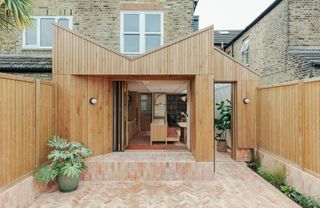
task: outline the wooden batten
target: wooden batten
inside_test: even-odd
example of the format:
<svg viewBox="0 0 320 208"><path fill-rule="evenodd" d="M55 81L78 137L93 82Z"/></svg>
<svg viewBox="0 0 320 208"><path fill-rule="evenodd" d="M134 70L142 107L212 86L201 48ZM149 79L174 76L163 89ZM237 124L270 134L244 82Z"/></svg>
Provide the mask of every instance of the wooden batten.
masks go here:
<svg viewBox="0 0 320 208"><path fill-rule="evenodd" d="M190 117L191 151L198 161L208 161L213 159L213 137L214 117L213 113L214 103L213 93L214 82L232 82L237 85L236 98L236 122L237 148L256 148L256 89L260 83L260 76L213 47L213 28L209 27L165 45L157 49L133 58L124 55L111 49L106 48L95 41L73 31L54 25L53 48L53 71L58 87L58 133L67 137L81 141L93 148L95 155L110 152L112 143L112 95L111 80L173 80L179 79L190 80L190 96L192 96ZM88 105L88 99L93 96L98 97L98 104L94 106ZM242 101L245 96L250 99L250 105L245 105Z"/></svg>

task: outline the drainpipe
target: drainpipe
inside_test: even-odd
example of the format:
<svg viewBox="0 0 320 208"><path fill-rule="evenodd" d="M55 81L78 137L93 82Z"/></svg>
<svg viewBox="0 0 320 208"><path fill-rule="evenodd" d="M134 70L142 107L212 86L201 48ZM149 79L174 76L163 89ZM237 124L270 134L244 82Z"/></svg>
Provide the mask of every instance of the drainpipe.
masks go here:
<svg viewBox="0 0 320 208"><path fill-rule="evenodd" d="M232 50L231 48L232 52L232 58L234 58L234 43L233 41L231 47L232 45Z"/></svg>

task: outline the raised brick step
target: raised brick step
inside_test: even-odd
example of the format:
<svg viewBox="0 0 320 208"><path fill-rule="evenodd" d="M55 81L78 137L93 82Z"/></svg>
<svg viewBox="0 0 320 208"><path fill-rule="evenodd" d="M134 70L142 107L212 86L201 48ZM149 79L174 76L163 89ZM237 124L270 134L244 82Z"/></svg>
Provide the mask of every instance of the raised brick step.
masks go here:
<svg viewBox="0 0 320 208"><path fill-rule="evenodd" d="M190 181L199 180L201 181L212 180L214 176L212 162L196 162L190 152L152 152L148 151L144 152L134 152L113 153L91 158L87 160L88 170L82 175L82 180L89 181Z"/></svg>

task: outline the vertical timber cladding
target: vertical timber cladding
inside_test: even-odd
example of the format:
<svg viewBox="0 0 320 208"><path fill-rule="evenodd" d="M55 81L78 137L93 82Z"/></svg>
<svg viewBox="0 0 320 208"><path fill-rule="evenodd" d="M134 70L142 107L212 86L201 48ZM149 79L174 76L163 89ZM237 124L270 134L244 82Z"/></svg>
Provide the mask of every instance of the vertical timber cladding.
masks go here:
<svg viewBox="0 0 320 208"><path fill-rule="evenodd" d="M58 133L66 138L78 141L88 146L93 150L93 154L96 155L111 152L112 146L111 136L112 128L111 118L112 114L111 83L108 78L104 77L86 76L60 75L56 75L55 78L58 85L58 116ZM88 101L92 98L97 98L97 102L94 106Z"/></svg>
<svg viewBox="0 0 320 208"><path fill-rule="evenodd" d="M194 79L191 82L191 93L192 95L190 116L191 120L191 147L191 151L194 156L196 160L203 161L208 161L213 160L214 146L214 113L213 115L214 103L213 90L214 84L213 75L196 75Z"/></svg>
<svg viewBox="0 0 320 208"><path fill-rule="evenodd" d="M257 94L256 90L260 85L260 76L250 70L229 57L228 55L222 52L218 49L214 48L212 55L210 59L210 69L214 71L214 80L218 82L232 82L236 84L236 90L235 94L236 104L235 106L236 110L236 119L235 126L236 142L237 148L255 148L257 145L257 135L256 131L257 113ZM250 99L250 104L244 104L242 100L246 97Z"/></svg>
<svg viewBox="0 0 320 208"><path fill-rule="evenodd" d="M77 139L93 148L95 154L111 152L112 148L112 111L111 76L120 76L136 75L154 77L167 77L187 75L193 77L191 81L190 106L190 117L191 151L197 161L208 161L213 159L213 138L214 120L213 112L214 102L213 93L214 81L231 81L237 83L237 101L236 105L238 126L235 127L237 132L238 148L251 148L256 147L256 111L256 88L259 84L260 77L218 50L213 48L213 31L212 27L207 28L180 39L175 42L167 44L157 49L133 58L129 57L107 48L73 31L54 25L53 58L53 70L58 86L58 101L59 133L72 139ZM89 98L95 95L98 99L97 105L93 106L89 104ZM246 95L251 101L249 105L243 105L242 100Z"/></svg>

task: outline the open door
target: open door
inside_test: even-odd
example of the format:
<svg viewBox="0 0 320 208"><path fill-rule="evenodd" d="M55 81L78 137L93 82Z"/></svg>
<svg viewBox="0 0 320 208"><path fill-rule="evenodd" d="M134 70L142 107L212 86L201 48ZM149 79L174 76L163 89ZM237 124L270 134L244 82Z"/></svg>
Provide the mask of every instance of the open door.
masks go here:
<svg viewBox="0 0 320 208"><path fill-rule="evenodd" d="M231 161L235 160L236 149L235 134L234 130L235 124L235 93L234 95L236 84L231 82L221 83L215 83L214 97L215 105L214 111L215 125L214 133L215 137L215 161L222 162Z"/></svg>
<svg viewBox="0 0 320 208"><path fill-rule="evenodd" d="M121 81L114 81L113 84L113 151L124 151L126 147L128 144L128 130L127 126L128 122L128 88L126 83Z"/></svg>

